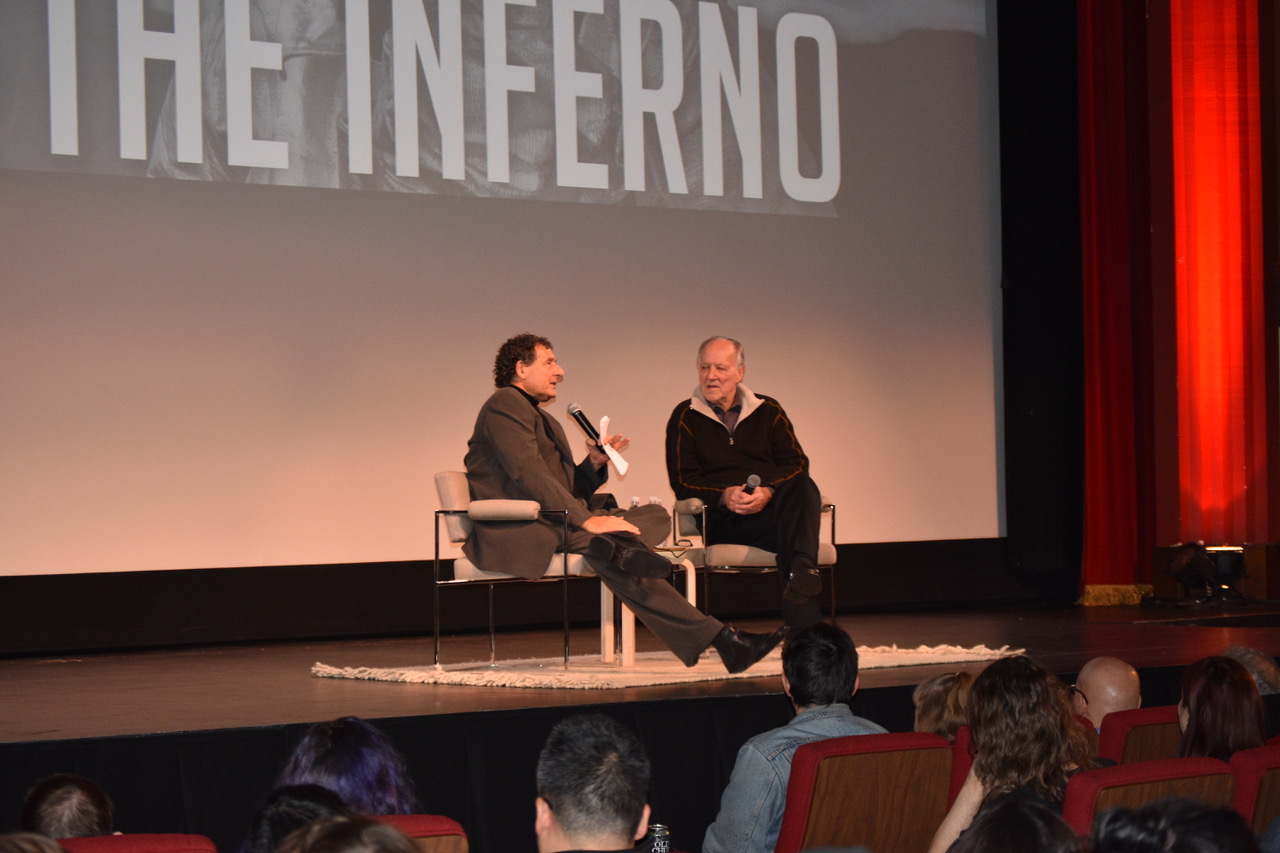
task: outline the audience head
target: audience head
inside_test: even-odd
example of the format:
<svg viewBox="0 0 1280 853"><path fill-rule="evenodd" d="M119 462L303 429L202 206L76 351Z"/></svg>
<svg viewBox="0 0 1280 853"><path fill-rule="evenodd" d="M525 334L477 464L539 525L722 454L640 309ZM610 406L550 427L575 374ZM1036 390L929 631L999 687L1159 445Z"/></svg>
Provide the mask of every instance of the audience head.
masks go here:
<svg viewBox="0 0 1280 853"><path fill-rule="evenodd" d="M1002 658L988 665L976 678L971 689L968 710L974 773L982 784L988 801L1003 793L1027 787L1046 800L1061 801L1065 781L1076 769L1091 768L1096 764L1090 733L1072 714L1067 687L1053 673L1023 655Z"/></svg>
<svg viewBox="0 0 1280 853"><path fill-rule="evenodd" d="M1074 853L1081 853L1084 844L1062 817L1036 800L1020 797L1006 797L979 812L970 825L948 849L948 853Z"/></svg>
<svg viewBox="0 0 1280 853"><path fill-rule="evenodd" d="M68 853L63 846L53 839L42 834L31 832L21 832L17 833L0 834L0 853Z"/></svg>
<svg viewBox="0 0 1280 853"><path fill-rule="evenodd" d="M1072 694L1073 709L1076 714L1088 718L1096 730L1101 727L1103 718L1109 713L1139 708L1141 704L1140 680L1136 669L1124 661L1114 657L1103 656L1090 659L1079 672Z"/></svg>
<svg viewBox="0 0 1280 853"><path fill-rule="evenodd" d="M276 787L303 785L318 785L337 793L353 812L365 814L409 814L416 810L417 804L412 782L403 759L385 735L365 720L351 716L313 725L303 736L276 782Z"/></svg>
<svg viewBox="0 0 1280 853"><path fill-rule="evenodd" d="M249 841L249 853L273 853L290 834L304 825L323 818L338 816L345 817L352 815L340 796L328 789L317 785L297 785L278 788L271 793L253 820Z"/></svg>
<svg viewBox="0 0 1280 853"><path fill-rule="evenodd" d="M631 848L646 831L649 813L647 798L651 769L643 746L635 734L612 718L598 714L585 714L564 719L552 729L539 757L536 774L537 790L535 829L540 853L568 850L617 850Z"/></svg>
<svg viewBox="0 0 1280 853"><path fill-rule="evenodd" d="M551 342L546 338L529 333L522 333L507 340L500 347L495 360L494 372L495 386L501 388L512 384L516 376L516 367L517 363L533 364L537 357L537 347L541 346L549 350L553 349Z"/></svg>
<svg viewBox="0 0 1280 853"><path fill-rule="evenodd" d="M1178 757L1206 756L1227 760L1234 752L1264 744L1265 708L1256 685L1246 669L1235 660L1222 656L1210 656L1191 664L1184 673L1178 709L1183 736L1177 752Z"/></svg>
<svg viewBox="0 0 1280 853"><path fill-rule="evenodd" d="M954 742L956 731L962 726L967 724L967 704L974 677L966 672L956 672L936 676L920 683L913 692L912 699L915 711L913 731L938 734Z"/></svg>
<svg viewBox="0 0 1280 853"><path fill-rule="evenodd" d="M322 818L304 825L286 837L278 849L278 853L420 853L414 841L397 829L368 816Z"/></svg>
<svg viewBox="0 0 1280 853"><path fill-rule="evenodd" d="M69 773L60 773L42 779L30 788L25 797L22 810L21 824L24 831L41 834L53 839L110 835L114 828L114 804L100 786L88 779Z"/></svg>
<svg viewBox="0 0 1280 853"><path fill-rule="evenodd" d="M1106 811L1096 819L1091 836L1091 853L1258 853L1258 842L1240 815L1228 808L1213 808L1189 799L1164 799L1135 810L1119 808Z"/></svg>
<svg viewBox="0 0 1280 853"><path fill-rule="evenodd" d="M858 678L858 657L855 645L847 632L830 623L820 622L804 628L788 638L782 652L783 677L784 689L797 709L847 702L856 690Z"/></svg>
<svg viewBox="0 0 1280 853"><path fill-rule="evenodd" d="M1280 693L1280 667L1275 658L1257 649L1237 644L1233 644L1224 649L1220 654L1235 660L1244 666L1253 678L1262 696Z"/></svg>

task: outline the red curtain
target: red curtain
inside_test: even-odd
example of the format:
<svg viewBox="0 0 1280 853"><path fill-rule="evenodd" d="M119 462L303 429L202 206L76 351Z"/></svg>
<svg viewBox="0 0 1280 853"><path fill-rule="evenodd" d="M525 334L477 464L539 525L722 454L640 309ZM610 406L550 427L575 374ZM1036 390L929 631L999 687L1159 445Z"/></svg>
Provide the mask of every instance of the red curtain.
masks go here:
<svg viewBox="0 0 1280 853"><path fill-rule="evenodd" d="M1082 553L1082 576L1084 585L1133 585L1138 559L1137 451L1135 442L1133 294L1136 285L1131 272L1129 169L1134 166L1128 160L1124 3L1107 0L1081 0L1079 7L1079 119L1084 342L1084 537Z"/></svg>
<svg viewBox="0 0 1280 853"><path fill-rule="evenodd" d="M1258 0L1168 0L1168 67L1132 65L1155 32L1126 32L1126 1L1079 0L1079 124L1083 277L1085 414L1085 498L1082 579L1084 586L1133 584L1150 580L1139 575L1140 551L1175 542L1150 542L1155 528L1178 531L1178 541L1203 540L1212 545L1270 541L1267 442L1267 353L1265 341ZM1146 393L1154 371L1136 367L1176 359L1176 406L1168 410L1134 405ZM1131 197L1158 152L1172 152L1171 175L1151 174L1157 185L1150 198ZM1150 338L1135 333L1135 325L1151 321L1133 308L1172 302L1177 322L1151 325ZM1134 252L1172 253L1171 260L1148 267L1174 270L1169 276L1137 276ZM1176 436L1177 475L1161 466L1151 436ZM1161 98L1146 99L1145 74L1168 82L1168 116ZM1177 507L1165 513L1152 490L1177 488ZM1173 223L1170 241L1145 236L1167 214ZM1130 28L1150 26L1155 14L1129 16ZM1172 210L1147 211L1149 201L1169 197ZM1157 364L1154 373L1175 370L1175 364Z"/></svg>
<svg viewBox="0 0 1280 853"><path fill-rule="evenodd" d="M1262 190L1258 18L1257 0L1170 0L1176 274L1179 402L1179 469L1182 537L1220 545L1267 541L1266 359L1263 296Z"/></svg>

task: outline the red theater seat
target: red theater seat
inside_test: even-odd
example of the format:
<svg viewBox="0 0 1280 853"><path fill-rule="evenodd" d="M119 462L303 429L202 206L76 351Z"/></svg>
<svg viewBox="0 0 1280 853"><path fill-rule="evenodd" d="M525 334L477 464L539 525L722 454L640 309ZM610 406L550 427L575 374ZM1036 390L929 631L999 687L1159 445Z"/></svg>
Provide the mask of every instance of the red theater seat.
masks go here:
<svg viewBox="0 0 1280 853"><path fill-rule="evenodd" d="M1280 744L1276 744L1238 751L1231 758L1230 765L1236 784L1234 807L1246 820L1256 834L1261 834L1280 813Z"/></svg>
<svg viewBox="0 0 1280 853"><path fill-rule="evenodd" d="M784 814L775 853L791 853L816 847L840 847L863 846L872 850L899 853L923 853L946 812L952 749L946 739L929 733L890 733L835 738L800 746L793 759Z"/></svg>
<svg viewBox="0 0 1280 853"><path fill-rule="evenodd" d="M1181 738L1176 704L1114 712L1104 717L1099 736L1099 755L1121 764L1171 758L1175 757Z"/></svg>
<svg viewBox="0 0 1280 853"><path fill-rule="evenodd" d="M1209 758L1174 758L1130 763L1078 772L1069 781L1063 802L1063 817L1076 833L1087 836L1097 815L1114 807L1137 808L1167 797L1183 797L1197 800L1214 807L1231 807L1235 784L1231 770L1225 762Z"/></svg>
<svg viewBox="0 0 1280 853"><path fill-rule="evenodd" d="M465 830L458 822L446 816L424 814L376 816L376 819L395 827L414 840L422 853L468 853L469 846Z"/></svg>
<svg viewBox="0 0 1280 853"><path fill-rule="evenodd" d="M162 833L127 834L60 839L59 843L70 853L217 853L216 847L210 838L196 834Z"/></svg>

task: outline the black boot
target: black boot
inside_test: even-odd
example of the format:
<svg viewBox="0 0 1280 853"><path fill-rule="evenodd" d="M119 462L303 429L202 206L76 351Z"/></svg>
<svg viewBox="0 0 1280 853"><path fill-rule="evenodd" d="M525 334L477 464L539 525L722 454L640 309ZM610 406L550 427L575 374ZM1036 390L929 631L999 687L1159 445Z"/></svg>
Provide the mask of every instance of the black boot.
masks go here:
<svg viewBox="0 0 1280 853"><path fill-rule="evenodd" d="M819 594L822 588L821 576L816 568L812 567L794 568L783 592L783 597L788 601L801 604Z"/></svg>
<svg viewBox="0 0 1280 853"><path fill-rule="evenodd" d="M788 628L784 625L767 634L760 634L743 632L731 626L725 626L712 642L728 673L741 673L759 661L777 646L787 634Z"/></svg>

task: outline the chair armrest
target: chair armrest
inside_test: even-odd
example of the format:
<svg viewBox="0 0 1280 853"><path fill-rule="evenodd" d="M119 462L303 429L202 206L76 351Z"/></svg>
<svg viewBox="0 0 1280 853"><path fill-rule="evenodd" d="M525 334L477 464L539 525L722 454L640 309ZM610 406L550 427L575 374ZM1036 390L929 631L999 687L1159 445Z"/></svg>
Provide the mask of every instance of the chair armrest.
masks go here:
<svg viewBox="0 0 1280 853"><path fill-rule="evenodd" d="M673 506L674 511L679 514L688 515L699 515L703 512L704 506L702 499L694 497L676 501Z"/></svg>
<svg viewBox="0 0 1280 853"><path fill-rule="evenodd" d="M467 516L476 521L531 521L539 518L540 506L537 501L527 500L499 499L474 500L468 505Z"/></svg>

